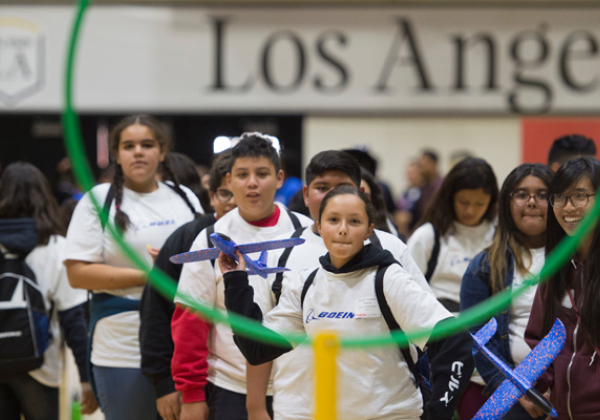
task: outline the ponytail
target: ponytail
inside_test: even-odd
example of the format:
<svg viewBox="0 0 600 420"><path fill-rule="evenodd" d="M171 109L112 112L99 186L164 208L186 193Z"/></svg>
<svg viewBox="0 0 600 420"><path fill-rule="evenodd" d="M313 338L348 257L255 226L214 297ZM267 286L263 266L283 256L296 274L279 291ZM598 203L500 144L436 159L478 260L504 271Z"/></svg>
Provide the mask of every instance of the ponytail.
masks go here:
<svg viewBox="0 0 600 420"><path fill-rule="evenodd" d="M124 175L121 165L115 163L115 171L112 183L114 189L115 205L116 210L115 217L115 224L124 232L126 231L131 222L130 221L129 217L125 212L121 210L121 206L123 197L123 193Z"/></svg>

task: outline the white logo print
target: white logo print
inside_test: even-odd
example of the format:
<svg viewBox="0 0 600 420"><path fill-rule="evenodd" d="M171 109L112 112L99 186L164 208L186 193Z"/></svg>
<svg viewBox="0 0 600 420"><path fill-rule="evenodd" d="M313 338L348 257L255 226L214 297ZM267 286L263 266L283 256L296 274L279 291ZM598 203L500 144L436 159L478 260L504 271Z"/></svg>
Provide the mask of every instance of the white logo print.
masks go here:
<svg viewBox="0 0 600 420"><path fill-rule="evenodd" d="M451 375L450 380L448 385L449 389L445 394L440 400L441 401L445 402L446 406L455 397L449 397L449 393L453 392L459 389L460 384L459 380L462 376L462 369L464 365L462 362L456 361L452 365L452 369L453 375Z"/></svg>

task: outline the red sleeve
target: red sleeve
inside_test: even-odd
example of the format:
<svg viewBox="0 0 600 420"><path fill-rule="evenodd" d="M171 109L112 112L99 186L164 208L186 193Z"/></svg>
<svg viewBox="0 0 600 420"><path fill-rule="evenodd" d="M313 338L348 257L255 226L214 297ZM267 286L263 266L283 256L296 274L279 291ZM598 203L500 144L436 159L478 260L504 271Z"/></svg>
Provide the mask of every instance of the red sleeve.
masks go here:
<svg viewBox="0 0 600 420"><path fill-rule="evenodd" d="M547 287L543 285L538 287L535 296L529 320L525 333L525 339L527 343L532 349L536 347L539 342L544 338L543 332L544 300L543 296ZM540 392L544 392L551 386L554 381L554 367L552 363L547 370L539 378L535 386Z"/></svg>
<svg viewBox="0 0 600 420"><path fill-rule="evenodd" d="M208 350L207 340L210 324L189 310L177 305L171 322L172 334L175 347L171 367L176 390L182 392L182 403L205 401L205 394L204 390L207 380L208 362L207 364Z"/></svg>

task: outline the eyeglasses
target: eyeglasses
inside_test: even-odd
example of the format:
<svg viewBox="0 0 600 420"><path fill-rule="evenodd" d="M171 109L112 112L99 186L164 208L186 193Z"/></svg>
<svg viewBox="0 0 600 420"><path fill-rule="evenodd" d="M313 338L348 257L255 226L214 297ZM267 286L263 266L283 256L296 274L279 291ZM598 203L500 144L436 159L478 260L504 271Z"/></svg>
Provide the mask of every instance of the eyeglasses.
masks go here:
<svg viewBox="0 0 600 420"><path fill-rule="evenodd" d="M574 207L579 208L588 206L590 196L594 196L596 194L589 194L580 192L576 192L570 196L555 194L550 197L550 202L553 208L561 208L566 207L568 199Z"/></svg>
<svg viewBox="0 0 600 420"><path fill-rule="evenodd" d="M226 202L230 201L234 194L230 191L225 189L218 189L215 194L215 195L217 199L218 200L222 202Z"/></svg>
<svg viewBox="0 0 600 420"><path fill-rule="evenodd" d="M548 196L547 191L540 191L531 195L527 191L521 190L512 193L511 196L512 199L517 206L526 206L529 202L532 196L536 203L541 207L546 207L548 204Z"/></svg>

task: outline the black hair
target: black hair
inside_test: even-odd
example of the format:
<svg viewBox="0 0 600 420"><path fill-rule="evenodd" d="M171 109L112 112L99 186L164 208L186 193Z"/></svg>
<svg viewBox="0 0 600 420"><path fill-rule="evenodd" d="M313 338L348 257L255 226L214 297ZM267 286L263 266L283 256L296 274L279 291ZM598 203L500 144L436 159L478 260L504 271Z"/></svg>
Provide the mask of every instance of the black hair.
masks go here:
<svg viewBox="0 0 600 420"><path fill-rule="evenodd" d="M365 207L365 211L367 215L369 225L373 224L376 216L376 212L367 194L353 187L346 185L335 188L329 191L324 197L320 205L319 212L319 223L321 222L321 218L325 208L329 200L335 196L348 194L357 196L362 200Z"/></svg>
<svg viewBox="0 0 600 420"><path fill-rule="evenodd" d="M181 153L171 151L166 154L165 158L165 162L160 168L161 176L163 181L168 181L177 182L165 171L165 167L172 168L173 172L180 185L183 185L190 189L198 198L203 208L206 212L210 211L210 198L207 191L202 184L200 176L196 168L196 163L189 157Z"/></svg>
<svg viewBox="0 0 600 420"><path fill-rule="evenodd" d="M539 179L548 187L554 173L548 166L538 163L525 163L512 170L505 180L500 191L498 200L499 216L498 224L493 242L487 251L491 270L491 287L494 294L500 292L506 286L505 279L507 268L506 252L510 248L514 256L515 268L521 275L525 275L529 267L525 267L525 255L531 260L531 252L527 244L525 234L518 229L512 216L511 209L511 196L521 181L528 176L533 176Z"/></svg>
<svg viewBox="0 0 600 420"><path fill-rule="evenodd" d="M364 168L374 175L376 175L377 170L378 166L378 162L367 150L361 149L345 149L341 150L349 154L355 158L358 162L360 166Z"/></svg>
<svg viewBox="0 0 600 420"><path fill-rule="evenodd" d="M211 168L209 174L209 190L214 193L218 190L227 174L230 172L232 151L231 149L227 149L213 157Z"/></svg>
<svg viewBox="0 0 600 420"><path fill-rule="evenodd" d="M117 157L122 133L127 127L138 124L146 127L152 131L161 149L168 153L172 147L173 142L168 129L162 122L148 115L142 114L125 117L111 130L109 137L109 150L113 157ZM124 232L130 223L129 216L120 208L122 203L123 195L124 173L120 164L119 165L114 158L113 164L115 169L113 178L111 183L114 189L114 196L116 209L115 218L116 225ZM162 170L168 179L172 180L175 190L197 217L199 216L194 207L185 193L180 187L180 182L169 163L166 159L162 164Z"/></svg>
<svg viewBox="0 0 600 420"><path fill-rule="evenodd" d="M0 177L0 218L33 218L38 236L37 245L47 245L51 235L65 235L65 229L56 200L53 195L49 182L39 169L30 163L22 162L16 162L7 166Z"/></svg>
<svg viewBox="0 0 600 420"><path fill-rule="evenodd" d="M592 343L596 348L600 347L600 256L600 228L596 227L593 232L592 241L584 268L583 298L579 308L582 329L590 336ZM600 162L593 157L581 157L569 161L562 165L551 180L548 193L550 197L555 194L565 194L584 177L588 177L595 192L600 186ZM570 283L570 263L566 263L557 273L548 280L544 296L544 312L543 331L547 333L559 315L569 316L562 303ZM555 216L554 211L548 211L548 217L546 239L546 257L554 250L566 235Z"/></svg>
<svg viewBox="0 0 600 420"><path fill-rule="evenodd" d="M447 233L452 225L456 218L454 207L454 196L458 191L463 190L483 189L486 193L490 195L490 202L482 220L493 221L497 213L498 187L496 177L491 167L484 159L471 157L464 159L455 165L445 177L440 187L428 204L427 208L419 226L427 223L431 223L436 231L443 235Z"/></svg>
<svg viewBox="0 0 600 420"><path fill-rule="evenodd" d="M268 137L259 132L246 132L241 135L237 144L232 149L231 166L232 168L238 158L253 157L265 157L271 161L275 169L275 173L277 174L281 168L280 159L279 154Z"/></svg>
<svg viewBox="0 0 600 420"><path fill-rule="evenodd" d="M572 134L561 137L554 141L549 152L548 161L548 165L555 163L563 164L575 157L586 155L595 157L597 152L595 144L592 140L581 135Z"/></svg>
<svg viewBox="0 0 600 420"><path fill-rule="evenodd" d="M374 224L376 229L390 233L390 231L387 222L387 216L386 205L382 190L379 184L371 173L365 169L361 167L361 179L367 183L371 191L370 200L374 207L376 212L374 220Z"/></svg>
<svg viewBox="0 0 600 420"><path fill-rule="evenodd" d="M357 160L353 156L346 152L337 150L327 150L314 155L305 169L305 182L308 187L315 178L331 171L338 171L344 173L355 183L356 187L360 187L361 177L361 168Z"/></svg>
<svg viewBox="0 0 600 420"><path fill-rule="evenodd" d="M436 163L438 163L439 159L439 157L437 153L434 150L430 149L423 149L421 153Z"/></svg>

